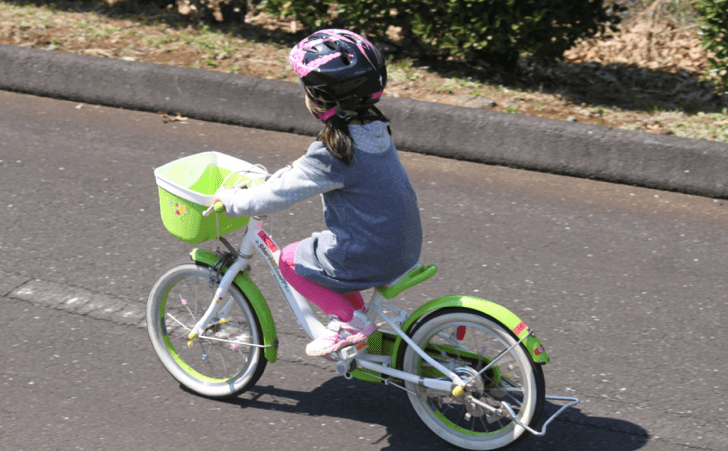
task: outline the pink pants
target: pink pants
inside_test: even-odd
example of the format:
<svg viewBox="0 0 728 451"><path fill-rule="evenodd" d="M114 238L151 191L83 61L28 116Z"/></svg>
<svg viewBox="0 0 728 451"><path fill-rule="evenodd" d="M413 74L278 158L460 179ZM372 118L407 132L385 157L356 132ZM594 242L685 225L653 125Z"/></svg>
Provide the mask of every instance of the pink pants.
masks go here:
<svg viewBox="0 0 728 451"><path fill-rule="evenodd" d="M326 315L335 315L343 322L349 322L353 317L354 310L363 310L366 305L360 292L352 293L346 295L337 293L302 276L295 273L294 256L300 242L296 242L285 247L282 251L279 264L281 273L285 280L300 294L323 310Z"/></svg>

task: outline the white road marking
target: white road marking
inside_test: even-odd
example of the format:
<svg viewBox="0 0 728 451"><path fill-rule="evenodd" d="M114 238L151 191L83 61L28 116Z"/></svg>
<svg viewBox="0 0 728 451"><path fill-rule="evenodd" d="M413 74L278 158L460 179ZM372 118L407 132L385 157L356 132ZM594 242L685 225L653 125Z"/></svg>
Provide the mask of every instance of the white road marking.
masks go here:
<svg viewBox="0 0 728 451"><path fill-rule="evenodd" d="M34 304L100 319L106 319L123 324L131 324L143 326L145 317L145 305L133 301L129 301L106 294L94 292L76 287L71 287L53 282L35 279L28 282L10 292L7 297L23 300Z"/></svg>

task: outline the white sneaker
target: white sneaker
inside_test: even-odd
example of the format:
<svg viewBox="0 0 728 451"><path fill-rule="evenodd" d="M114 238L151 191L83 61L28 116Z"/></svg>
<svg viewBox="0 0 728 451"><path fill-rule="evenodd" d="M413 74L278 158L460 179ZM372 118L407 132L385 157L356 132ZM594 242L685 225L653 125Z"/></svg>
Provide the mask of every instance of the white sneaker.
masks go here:
<svg viewBox="0 0 728 451"><path fill-rule="evenodd" d="M321 356L330 354L350 345L356 344L364 341L377 330L377 326L369 320L363 312L359 311L355 311L354 316L350 322L346 323L341 322L334 316L328 325L329 333L309 343L306 347L306 353L310 356Z"/></svg>

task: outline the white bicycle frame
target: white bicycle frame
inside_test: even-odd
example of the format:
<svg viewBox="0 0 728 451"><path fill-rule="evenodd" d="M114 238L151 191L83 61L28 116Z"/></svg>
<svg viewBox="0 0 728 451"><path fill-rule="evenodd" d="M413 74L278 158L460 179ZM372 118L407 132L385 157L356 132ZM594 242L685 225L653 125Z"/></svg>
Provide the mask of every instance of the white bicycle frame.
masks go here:
<svg viewBox="0 0 728 451"><path fill-rule="evenodd" d="M287 304L293 313L298 323L312 340L326 333L327 329L317 318L306 299L288 284L281 274L278 263L282 252L262 228L265 217L252 217L234 261L220 281L210 306L188 335L191 340L202 338L202 333L214 317L229 310L234 302L232 296L221 306L224 297L236 276L253 256L255 249L262 255ZM434 359L418 346L413 341L400 327L407 319L409 315L403 310L397 308L388 303L378 290L374 290L367 315L370 322L380 317L391 327L393 331L427 362L451 380L444 380L421 377L392 367L391 356L373 355L366 352L366 346L350 346L332 354L333 360L337 361L336 368L338 372L348 378L352 377L349 373L358 367L386 375L391 379L381 378L386 384L392 384L407 391L407 388L392 383L391 378L399 379L421 385L437 395L455 395L457 387L462 388L475 379L465 382L456 374ZM543 423L543 429L539 432L522 423L517 417L511 406L504 402L500 408L496 408L465 393L463 400L477 405L495 415L508 417L529 432L538 436L543 436L549 423L568 408L580 402L578 398L551 396L544 396L547 400L568 402ZM531 334L530 332L492 360L487 366L480 370L479 375L490 368L509 351L522 343ZM386 286L393 286L412 270L410 270ZM385 313L385 309L395 314L391 317ZM442 339L450 339L443 335Z"/></svg>
<svg viewBox="0 0 728 451"><path fill-rule="evenodd" d="M415 352L435 369L448 378L426 378L393 368L392 356L368 354L366 343L350 346L325 357L336 362L336 371L348 378L353 377L350 373L358 368L371 371L368 375L381 379L387 385L391 384L419 396L407 387L394 383L393 378L428 388L428 395L458 397L465 403L484 409L494 417L507 417L530 433L540 436L545 435L547 425L568 408L580 402L577 398L551 396L544 396L548 400L569 402L544 422L541 432L536 431L520 421L511 406L503 400L500 407L495 407L472 396L466 387L478 379L485 372L532 334L531 330L507 349L503 350L475 375L464 381L455 373L434 359L415 343L400 327L409 317L406 311L397 308L386 302L386 298L375 288L368 307L367 318L374 323L378 316ZM217 339L203 335L214 318L222 323L235 301L231 295L223 302L236 276L246 268L255 251L261 254L297 322L312 340L324 335L329 331L318 319L307 300L287 283L280 272L279 263L281 251L262 228L265 217L251 217L238 252L227 241L223 241L234 257L227 270L220 280L209 307L188 333L189 346L193 345L194 340ZM255 165L248 169L231 173L225 180L222 185L234 174L252 172L260 176L269 175L264 168ZM419 264L385 286L394 286L420 265ZM459 344L441 332L439 336L457 348ZM233 344L261 347L268 347L259 344L234 342ZM211 206L202 214L207 217L215 207ZM263 172L252 171L259 167ZM238 186L249 185L249 181ZM384 311L391 312L391 316Z"/></svg>
<svg viewBox="0 0 728 451"><path fill-rule="evenodd" d="M262 255L287 304L293 313L298 323L312 340L327 333L327 329L318 319L312 310L308 301L287 283L281 274L278 264L282 252L262 228L265 217L252 217L237 256L221 280L209 308L192 329L188 337L193 340L201 337L202 333L219 311L227 311L234 301L231 296L222 306L223 299L238 272L243 269L256 250ZM417 346L399 327L408 317L406 312L385 302L385 298L375 289L367 313L369 320L374 321L377 316L381 317L398 335L432 366L449 377L451 381L423 378L391 367L391 357L370 355L364 349L358 350L353 347L348 347L334 354L338 360L337 371L345 375L350 372L352 362L356 356L356 363L363 368L403 380L421 384L430 389L445 394L450 394L454 387L466 385L460 377L434 359ZM391 317L384 313L384 308L398 315ZM389 284L398 283L398 279Z"/></svg>

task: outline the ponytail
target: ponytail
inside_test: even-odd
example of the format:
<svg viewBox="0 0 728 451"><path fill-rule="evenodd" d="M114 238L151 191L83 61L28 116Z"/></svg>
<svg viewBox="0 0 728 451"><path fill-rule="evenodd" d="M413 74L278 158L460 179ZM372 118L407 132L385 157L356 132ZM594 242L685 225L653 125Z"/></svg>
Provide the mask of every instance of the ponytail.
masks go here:
<svg viewBox="0 0 728 451"><path fill-rule="evenodd" d="M338 104L327 96L309 87L305 87L305 92L310 102L310 110L313 115L324 122L324 129L318 134L317 139L327 147L331 153L348 166L353 162L355 145L349 131L349 121L356 120L366 123L376 120L388 122L387 118L382 114L380 110L373 106L357 111L355 115L345 117L335 114ZM391 137L391 130L388 125L387 129Z"/></svg>
<svg viewBox="0 0 728 451"><path fill-rule="evenodd" d="M326 120L324 129L318 134L317 139L323 143L336 157L348 166L352 163L355 145L348 128L348 122L343 118L335 114Z"/></svg>

